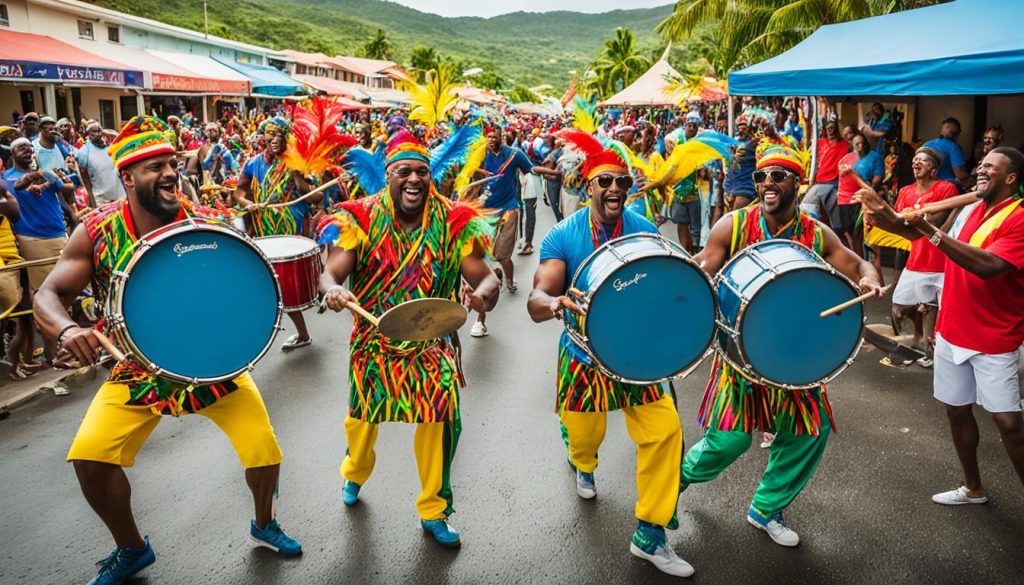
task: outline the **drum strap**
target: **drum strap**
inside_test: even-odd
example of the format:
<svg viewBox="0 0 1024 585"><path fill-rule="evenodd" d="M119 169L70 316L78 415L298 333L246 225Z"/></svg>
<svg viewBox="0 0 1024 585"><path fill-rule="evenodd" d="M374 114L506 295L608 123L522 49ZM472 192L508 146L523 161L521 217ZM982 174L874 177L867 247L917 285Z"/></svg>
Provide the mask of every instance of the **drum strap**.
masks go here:
<svg viewBox="0 0 1024 585"><path fill-rule="evenodd" d="M621 215L612 229L612 233L608 235L607 226L594 217L593 209L591 209L590 215L591 233L592 239L595 249L599 247L604 243L610 240L621 237L623 229L623 220Z"/></svg>

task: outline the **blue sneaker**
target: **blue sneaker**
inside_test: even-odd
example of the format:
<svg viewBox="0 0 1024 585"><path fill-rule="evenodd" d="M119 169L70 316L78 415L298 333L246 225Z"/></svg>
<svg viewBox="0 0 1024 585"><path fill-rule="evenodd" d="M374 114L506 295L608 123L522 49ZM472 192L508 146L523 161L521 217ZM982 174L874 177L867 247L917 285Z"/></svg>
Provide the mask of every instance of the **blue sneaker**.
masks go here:
<svg viewBox="0 0 1024 585"><path fill-rule="evenodd" d="M288 536L279 525L276 519L272 519L263 529L258 529L255 519L251 521L250 537L256 544L270 549L284 556L297 556L302 554L301 544L295 539Z"/></svg>
<svg viewBox="0 0 1024 585"><path fill-rule="evenodd" d="M799 543L799 537L797 533L790 528L783 522L781 512L776 512L767 516L764 515L753 506L750 506L747 513L747 520L753 526L767 532L771 539L779 545L789 547L796 547Z"/></svg>
<svg viewBox="0 0 1024 585"><path fill-rule="evenodd" d="M664 527L642 521L640 521L638 526L632 537L630 551L633 555L651 562L655 567L666 574L682 577L691 577L694 573L694 568L686 561L678 557L674 550L668 546Z"/></svg>
<svg viewBox="0 0 1024 585"><path fill-rule="evenodd" d="M576 484L578 496L584 499L593 499L596 495L596 487L594 474L580 471L576 471Z"/></svg>
<svg viewBox="0 0 1024 585"><path fill-rule="evenodd" d="M343 484L343 503L347 506L353 506L357 503L361 485L349 480L345 480Z"/></svg>
<svg viewBox="0 0 1024 585"><path fill-rule="evenodd" d="M97 563L100 568L97 576L90 581L87 585L118 585L123 583L128 579L137 574L155 561L155 554L146 536L144 548L115 548L107 558Z"/></svg>
<svg viewBox="0 0 1024 585"><path fill-rule="evenodd" d="M448 522L445 518L434 520L421 520L421 525L424 531L431 535L435 541L443 547L448 548L457 548L461 546L460 538L458 533Z"/></svg>

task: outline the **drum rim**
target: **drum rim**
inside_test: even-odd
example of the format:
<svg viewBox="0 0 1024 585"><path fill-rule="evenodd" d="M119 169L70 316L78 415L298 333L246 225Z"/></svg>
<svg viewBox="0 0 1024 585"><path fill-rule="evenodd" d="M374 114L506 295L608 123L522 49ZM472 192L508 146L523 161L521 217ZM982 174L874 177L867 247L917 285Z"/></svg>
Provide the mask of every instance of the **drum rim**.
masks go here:
<svg viewBox="0 0 1024 585"><path fill-rule="evenodd" d="M748 356L740 338L743 317L751 299L739 292L741 303L735 320L736 326L725 327L724 315L719 307L718 329L722 329L724 334L735 340L736 347L743 364L737 364L720 345L716 338L712 344L716 353L727 363L734 368L741 377L753 383L788 390L803 390L818 387L828 383L852 365L863 346L867 312L861 309L861 320L858 338L850 355L832 372L816 381L806 384L781 384L754 373ZM851 289L855 297L859 294L859 290L854 282L818 255L809 247L793 240L769 239L749 245L732 257L719 271L715 279L716 300L718 287L727 268L740 257L741 253L768 243L785 242L808 250L822 261L818 269L825 269L845 282ZM784 274L815 269L810 267L803 267L785 271Z"/></svg>
<svg viewBox="0 0 1024 585"><path fill-rule="evenodd" d="M586 333L587 327L586 320L580 327L580 331L569 328L563 320L563 325L571 340L589 356L606 375L619 382L640 385L656 384L684 377L694 370L699 363L709 355L709 351L712 347L717 333L717 317L719 313L718 297L712 278L682 247L658 233L640 232L624 235L607 241L587 256L577 269L570 283L570 288L574 288L577 279L584 268L590 264L605 247L611 248L611 244L628 239L651 239L662 245L666 252L665 256L675 257L691 265L702 276L708 287L713 306L713 320L715 324L712 328L709 340L698 356L693 360L668 376L651 380L643 380L626 377L616 372L589 348L589 337ZM588 291L585 296L585 307L588 308L591 300L598 291ZM664 256L655 254L635 257L639 259Z"/></svg>
<svg viewBox="0 0 1024 585"><path fill-rule="evenodd" d="M320 246L315 240L297 235L271 235L251 239L256 247L260 247L255 243L261 240L282 239L298 239L305 240L313 244L313 247L304 252L280 257L270 257L261 248L260 250L267 258L271 264L286 262L302 259L320 254L321 251Z"/></svg>
<svg viewBox="0 0 1024 585"><path fill-rule="evenodd" d="M191 217L161 227L140 238L133 244L131 257L122 269L113 273L105 306L105 317L110 326L111 333L122 345L131 359L157 376L194 385L210 385L230 380L246 372L252 371L257 363L267 354L280 330L283 311L281 290L276 271L266 255L253 242L251 237L219 219L200 217ZM217 376L200 377L188 376L161 367L146 356L137 345L126 325L123 312L124 288L132 269L154 245L177 234L199 230L207 230L221 233L240 240L256 252L272 276L277 298L277 310L272 332L262 350L245 365L232 372Z"/></svg>

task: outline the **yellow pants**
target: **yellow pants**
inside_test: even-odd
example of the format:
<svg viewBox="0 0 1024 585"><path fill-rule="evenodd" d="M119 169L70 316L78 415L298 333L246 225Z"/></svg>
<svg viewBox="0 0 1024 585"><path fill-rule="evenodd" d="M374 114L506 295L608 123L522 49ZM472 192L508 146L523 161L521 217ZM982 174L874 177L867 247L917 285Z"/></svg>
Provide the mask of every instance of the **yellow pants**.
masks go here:
<svg viewBox="0 0 1024 585"><path fill-rule="evenodd" d="M417 423L414 436L413 447L422 489L416 501L417 512L424 521L445 518L453 512L450 479L451 460L457 443L459 422ZM348 449L339 469L341 476L346 480L362 485L369 479L375 464L374 447L378 436L379 424L369 423L348 416L345 421L345 431L348 443Z"/></svg>
<svg viewBox="0 0 1024 585"><path fill-rule="evenodd" d="M628 432L637 446L637 460L636 481L638 497L634 513L639 520L662 526L668 525L675 512L678 498L683 439L679 418L672 398L667 395L659 400L640 406L622 408ZM580 412L562 411L561 420L568 433L570 460L580 471L592 473L598 465L597 452L605 436L607 412Z"/></svg>
<svg viewBox="0 0 1024 585"><path fill-rule="evenodd" d="M155 413L147 406L128 405L129 391L127 385L105 382L97 392L84 417L67 456L67 461L80 460L103 462L124 467L133 467L136 455L163 417ZM283 457L262 398L250 375L244 374L233 380L239 388L196 413L212 420L226 434L245 469L279 464Z"/></svg>

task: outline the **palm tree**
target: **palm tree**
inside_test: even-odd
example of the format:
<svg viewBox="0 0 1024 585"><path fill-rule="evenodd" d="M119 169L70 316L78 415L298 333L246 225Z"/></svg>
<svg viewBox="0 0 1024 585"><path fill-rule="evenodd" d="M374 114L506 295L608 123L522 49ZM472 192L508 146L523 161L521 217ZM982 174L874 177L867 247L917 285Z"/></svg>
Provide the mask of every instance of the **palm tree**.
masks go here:
<svg viewBox="0 0 1024 585"><path fill-rule="evenodd" d="M689 38L705 30L708 25L713 25L711 52L707 57L718 75L723 76L734 68L762 61L791 48L823 25L849 21L937 3L942 0L678 0L674 12L656 27L656 31L668 40L677 41Z"/></svg>
<svg viewBox="0 0 1024 585"><path fill-rule="evenodd" d="M393 47L391 41L387 38L386 34L382 29L378 29L375 36L364 45L363 50L364 56L371 59L386 60L391 60L393 53Z"/></svg>
<svg viewBox="0 0 1024 585"><path fill-rule="evenodd" d="M426 47L420 46L413 49L410 58L410 64L412 72L420 84L425 82L428 71L438 68L442 61L440 55L431 47Z"/></svg>
<svg viewBox="0 0 1024 585"><path fill-rule="evenodd" d="M597 75L597 85L602 97L608 97L612 95L634 81L650 67L651 62L645 57L637 52L635 36L628 28L618 27L615 31L614 38L606 40L603 50L594 64L593 69Z"/></svg>

